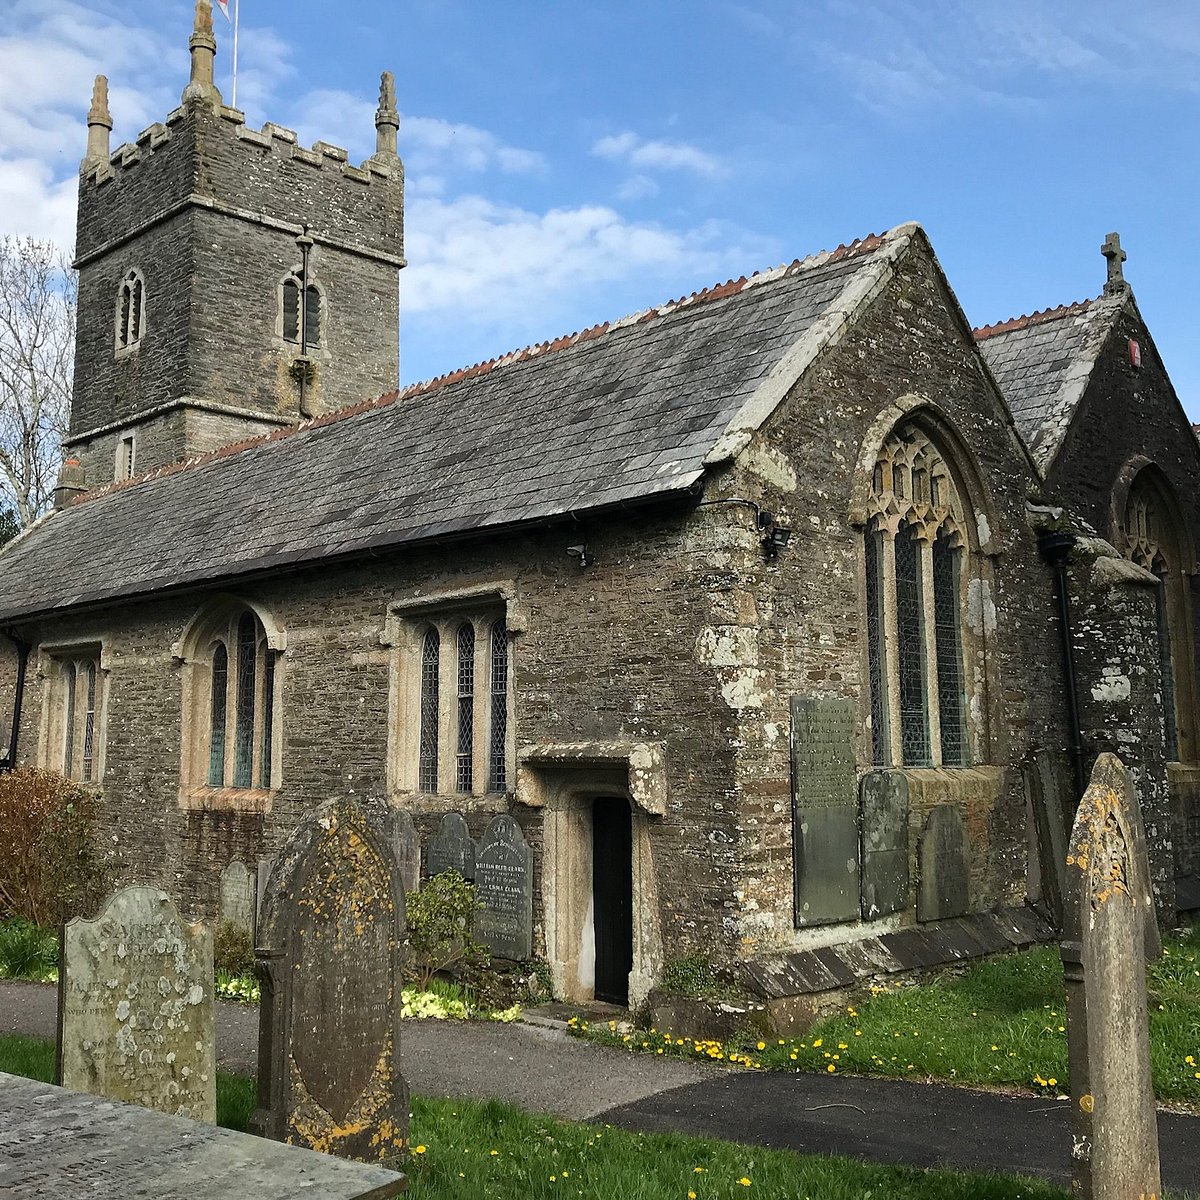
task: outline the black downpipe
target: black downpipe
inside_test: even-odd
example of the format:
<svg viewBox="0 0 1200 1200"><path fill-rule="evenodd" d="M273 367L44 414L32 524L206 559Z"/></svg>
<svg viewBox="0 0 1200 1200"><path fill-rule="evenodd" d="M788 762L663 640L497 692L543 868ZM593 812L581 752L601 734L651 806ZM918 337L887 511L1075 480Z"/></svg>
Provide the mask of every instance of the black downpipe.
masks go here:
<svg viewBox="0 0 1200 1200"><path fill-rule="evenodd" d="M1046 562L1053 567L1055 579L1055 598L1057 603L1066 696L1070 755L1074 773L1076 802L1082 797L1087 785L1077 691L1073 650L1073 633L1067 576L1068 556L1076 541L1075 534L1063 531L1052 531L1038 535L1039 550Z"/></svg>
<svg viewBox="0 0 1200 1200"><path fill-rule="evenodd" d="M16 646L18 656L15 695L8 751L6 757L0 760L0 773L8 773L14 769L17 759L18 740L27 667L31 646L13 632L4 629L5 634Z"/></svg>

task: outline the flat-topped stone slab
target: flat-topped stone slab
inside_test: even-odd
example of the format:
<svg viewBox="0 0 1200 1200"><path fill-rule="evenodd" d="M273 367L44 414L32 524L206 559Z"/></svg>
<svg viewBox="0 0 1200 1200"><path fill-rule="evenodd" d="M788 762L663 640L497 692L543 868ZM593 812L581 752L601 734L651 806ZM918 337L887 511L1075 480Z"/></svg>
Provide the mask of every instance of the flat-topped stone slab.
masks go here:
<svg viewBox="0 0 1200 1200"><path fill-rule="evenodd" d="M403 1194L406 1176L378 1167L343 1160L304 1149L0 1072L0 1194L11 1200L78 1200L120 1196L124 1200L287 1200L297 1197L320 1197L324 1200L378 1200Z"/></svg>

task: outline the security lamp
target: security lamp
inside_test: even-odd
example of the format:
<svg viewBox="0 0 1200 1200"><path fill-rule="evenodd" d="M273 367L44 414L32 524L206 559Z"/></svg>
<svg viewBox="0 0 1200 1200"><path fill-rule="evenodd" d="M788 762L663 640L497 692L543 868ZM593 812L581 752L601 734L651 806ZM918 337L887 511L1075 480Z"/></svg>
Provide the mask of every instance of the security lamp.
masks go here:
<svg viewBox="0 0 1200 1200"><path fill-rule="evenodd" d="M580 567L585 568L593 564L594 558L589 552L586 544L569 545L566 549L566 553L570 556L578 558Z"/></svg>
<svg viewBox="0 0 1200 1200"><path fill-rule="evenodd" d="M780 551L789 544L791 535L790 528L772 525L767 530L762 542L764 554L767 559L773 559L777 557Z"/></svg>

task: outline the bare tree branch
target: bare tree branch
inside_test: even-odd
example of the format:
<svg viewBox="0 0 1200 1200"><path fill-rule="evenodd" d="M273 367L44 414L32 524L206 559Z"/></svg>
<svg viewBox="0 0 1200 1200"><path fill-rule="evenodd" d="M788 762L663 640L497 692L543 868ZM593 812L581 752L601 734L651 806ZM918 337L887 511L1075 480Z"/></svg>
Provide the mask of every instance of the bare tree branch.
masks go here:
<svg viewBox="0 0 1200 1200"><path fill-rule="evenodd" d="M49 507L57 477L62 443L68 423L73 371L75 323L75 276L63 254L51 243L26 238L0 237L0 525L4 509L11 509L18 527L24 528Z"/></svg>

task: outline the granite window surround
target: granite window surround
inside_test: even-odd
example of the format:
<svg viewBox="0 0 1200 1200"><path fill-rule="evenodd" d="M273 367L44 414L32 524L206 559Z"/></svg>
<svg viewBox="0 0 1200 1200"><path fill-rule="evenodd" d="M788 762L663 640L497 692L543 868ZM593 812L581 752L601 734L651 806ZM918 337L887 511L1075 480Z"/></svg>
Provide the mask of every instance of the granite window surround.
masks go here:
<svg viewBox="0 0 1200 1200"><path fill-rule="evenodd" d="M133 268L125 273L118 288L114 317L114 353L117 358L137 351L146 332L146 289L144 277L139 269Z"/></svg>
<svg viewBox="0 0 1200 1200"><path fill-rule="evenodd" d="M183 702L179 801L182 808L218 808L265 812L281 785L282 705L284 635L269 615L257 606L224 598L204 608L193 620L186 636L173 650L181 665Z"/></svg>
<svg viewBox="0 0 1200 1200"><path fill-rule="evenodd" d="M870 516L864 531L864 572L872 763L877 766L962 767L972 763L971 732L968 728L964 656L967 638L962 608L970 577L969 521L958 485L944 456L914 423L899 425L885 440L876 461L871 482Z"/></svg>
<svg viewBox="0 0 1200 1200"><path fill-rule="evenodd" d="M301 319L306 323L303 332L307 356L325 362L331 361L328 332L329 326L328 295L324 283L314 275L311 265L306 286L304 285L302 267L298 264L277 281L276 294L275 345L290 354L298 356L301 351L302 340Z"/></svg>
<svg viewBox="0 0 1200 1200"><path fill-rule="evenodd" d="M512 629L507 619L505 598L493 590L449 599L391 605L382 642L391 647L388 749L389 788L393 793L425 797L436 807L439 799L459 804L464 797L507 797L515 788L512 662Z"/></svg>
<svg viewBox="0 0 1200 1200"><path fill-rule="evenodd" d="M43 714L38 761L43 768L56 771L77 782L98 786L102 783L104 774L109 671L101 642L91 641L64 645L48 645L41 648L40 673L43 679Z"/></svg>

